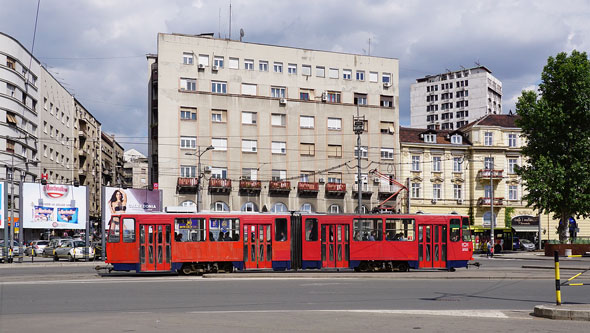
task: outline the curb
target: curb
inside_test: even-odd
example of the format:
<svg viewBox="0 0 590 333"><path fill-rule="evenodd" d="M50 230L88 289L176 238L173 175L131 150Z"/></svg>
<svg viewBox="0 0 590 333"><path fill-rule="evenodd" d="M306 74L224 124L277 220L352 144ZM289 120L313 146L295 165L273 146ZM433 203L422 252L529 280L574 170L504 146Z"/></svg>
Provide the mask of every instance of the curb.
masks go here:
<svg viewBox="0 0 590 333"><path fill-rule="evenodd" d="M556 320L565 320L586 321L590 321L590 305L585 305L579 305L575 306L569 305L564 305L560 306L554 305L543 305L535 306L533 315L540 317Z"/></svg>
<svg viewBox="0 0 590 333"><path fill-rule="evenodd" d="M26 262L20 263L16 262L3 264L0 264L0 269L5 269L28 268L40 268L57 267L88 266L93 266L103 264L105 263L102 261L90 261L86 262L46 262L34 263Z"/></svg>

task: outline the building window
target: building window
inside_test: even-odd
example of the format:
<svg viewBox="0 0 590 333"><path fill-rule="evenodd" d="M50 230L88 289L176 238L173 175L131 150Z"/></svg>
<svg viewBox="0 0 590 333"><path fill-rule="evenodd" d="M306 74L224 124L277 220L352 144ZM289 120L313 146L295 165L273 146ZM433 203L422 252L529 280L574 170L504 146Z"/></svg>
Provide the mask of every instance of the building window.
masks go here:
<svg viewBox="0 0 590 333"><path fill-rule="evenodd" d="M283 71L283 63L279 62L275 62L273 65L273 71L276 73L282 73Z"/></svg>
<svg viewBox="0 0 590 333"><path fill-rule="evenodd" d="M492 170L494 166L494 158L492 157L485 157L484 160L484 169L487 170Z"/></svg>
<svg viewBox="0 0 590 333"><path fill-rule="evenodd" d="M348 69L343 69L343 79L346 80L351 80L352 76L352 70Z"/></svg>
<svg viewBox="0 0 590 333"><path fill-rule="evenodd" d="M288 74L297 74L297 65L295 64L288 64Z"/></svg>
<svg viewBox="0 0 590 333"><path fill-rule="evenodd" d="M378 73L376 72L370 72L369 75L369 81L372 82L378 82Z"/></svg>
<svg viewBox="0 0 590 333"><path fill-rule="evenodd" d="M427 143L435 143L436 141L436 134L424 134L424 142Z"/></svg>
<svg viewBox="0 0 590 333"><path fill-rule="evenodd" d="M342 157L342 146L340 145L328 145L328 151L327 153L328 157Z"/></svg>
<svg viewBox="0 0 590 333"><path fill-rule="evenodd" d="M489 198L491 198L492 194L492 187L489 185L484 185L484 197Z"/></svg>
<svg viewBox="0 0 590 333"><path fill-rule="evenodd" d="M189 137L181 136L180 139L180 148L189 149L196 149L196 137Z"/></svg>
<svg viewBox="0 0 590 333"><path fill-rule="evenodd" d="M196 166L181 165L181 177L186 178L192 178L196 177Z"/></svg>
<svg viewBox="0 0 590 333"><path fill-rule="evenodd" d="M228 212L230 211L229 207L225 202L221 201L217 201L211 205L211 209L214 211L219 212L221 211Z"/></svg>
<svg viewBox="0 0 590 333"><path fill-rule="evenodd" d="M188 65L192 65L194 60L194 57L192 53L183 52L183 64Z"/></svg>
<svg viewBox="0 0 590 333"><path fill-rule="evenodd" d="M312 116L300 116L300 127L303 128L313 129L315 124L314 123L314 117Z"/></svg>
<svg viewBox="0 0 590 333"><path fill-rule="evenodd" d="M13 126L17 126L18 124L18 122L15 114L11 112L7 111L6 114L6 121L9 125ZM26 125L26 123L23 124ZM24 126L22 127L27 127L25 126Z"/></svg>
<svg viewBox="0 0 590 333"><path fill-rule="evenodd" d="M433 156L432 161L432 171L435 172L441 172L441 157L439 156Z"/></svg>
<svg viewBox="0 0 590 333"><path fill-rule="evenodd" d="M364 94L354 93L354 104L357 105L367 105L367 94Z"/></svg>
<svg viewBox="0 0 590 333"><path fill-rule="evenodd" d="M8 56L6 56L6 66L11 69L14 70L16 70L16 60Z"/></svg>
<svg viewBox="0 0 590 333"><path fill-rule="evenodd" d="M181 78L180 81L180 87L181 91L196 91L196 79L188 78ZM50 104L50 113L54 114L53 113L53 111L52 104Z"/></svg>
<svg viewBox="0 0 590 333"><path fill-rule="evenodd" d="M361 158L368 158L368 146L362 146L360 147L361 153ZM355 158L358 158L358 148L359 147L355 146L354 154Z"/></svg>
<svg viewBox="0 0 590 333"><path fill-rule="evenodd" d="M458 134L456 134L451 136L451 143L454 144L462 144L462 136Z"/></svg>
<svg viewBox="0 0 590 333"><path fill-rule="evenodd" d="M510 174L514 174L516 173L516 169L518 161L518 159L514 158L509 158L508 161L508 173Z"/></svg>
<svg viewBox="0 0 590 333"><path fill-rule="evenodd" d="M342 120L341 118L328 118L327 121L327 125L329 130L341 130Z"/></svg>
<svg viewBox="0 0 590 333"><path fill-rule="evenodd" d="M282 127L286 126L286 115L282 114L271 114L271 125L274 126L278 126Z"/></svg>
<svg viewBox="0 0 590 333"><path fill-rule="evenodd" d="M320 66L316 66L316 76L319 77L323 77L321 78L325 77L325 67Z"/></svg>
<svg viewBox="0 0 590 333"><path fill-rule="evenodd" d="M182 107L180 110L180 119L183 120L196 120L197 115L196 110L195 108L188 108Z"/></svg>
<svg viewBox="0 0 590 333"><path fill-rule="evenodd" d="M389 122L381 121L380 124L380 132L383 134L388 134L393 135L395 130L394 124L393 122Z"/></svg>
<svg viewBox="0 0 590 333"><path fill-rule="evenodd" d="M224 66L224 57L216 56L215 55L213 65L218 67L219 68L223 68Z"/></svg>
<svg viewBox="0 0 590 333"><path fill-rule="evenodd" d="M311 76L311 66L309 65L302 65L302 75L307 76Z"/></svg>
<svg viewBox="0 0 590 333"><path fill-rule="evenodd" d="M257 115L255 112L251 112L243 111L242 114L242 124L244 124L253 125L257 123Z"/></svg>
<svg viewBox="0 0 590 333"><path fill-rule="evenodd" d="M281 181L285 179L286 179L287 173L286 175L286 170L273 169L272 172L271 180L274 181Z"/></svg>
<svg viewBox="0 0 590 333"><path fill-rule="evenodd" d="M285 87L271 87L271 97L276 98L285 98L286 94L285 95L286 89Z"/></svg>
<svg viewBox="0 0 590 333"><path fill-rule="evenodd" d="M231 58L230 56L229 61L229 66L227 66L231 69L239 69L239 59L237 58Z"/></svg>
<svg viewBox="0 0 590 333"><path fill-rule="evenodd" d="M412 158L412 162L411 171L420 171L420 156L416 155L413 155Z"/></svg>
<svg viewBox="0 0 590 333"><path fill-rule="evenodd" d="M463 159L460 157L454 157L453 160L453 172L460 173L462 172L462 165Z"/></svg>
<svg viewBox="0 0 590 333"><path fill-rule="evenodd" d="M211 169L211 177L217 179L227 179L227 168L213 167Z"/></svg>
<svg viewBox="0 0 590 333"><path fill-rule="evenodd" d="M509 185L509 200L518 200L518 187L515 185Z"/></svg>
<svg viewBox="0 0 590 333"><path fill-rule="evenodd" d="M257 180L257 175L258 169L252 168L243 168L242 171L242 179L245 180Z"/></svg>
<svg viewBox="0 0 590 333"><path fill-rule="evenodd" d="M282 203L278 202L280 203L275 203L271 208L271 212L273 213L288 212L288 209L286 205Z"/></svg>
<svg viewBox="0 0 590 333"><path fill-rule="evenodd" d="M335 204L331 204L329 208L329 213L332 214L338 214L342 212L342 211L339 205Z"/></svg>
<svg viewBox="0 0 590 333"><path fill-rule="evenodd" d="M441 198L441 184L433 184L433 200L440 200Z"/></svg>
<svg viewBox="0 0 590 333"><path fill-rule="evenodd" d="M269 72L268 71L268 61L259 61L259 71Z"/></svg>
<svg viewBox="0 0 590 333"><path fill-rule="evenodd" d="M334 183L341 184L342 182L342 177L341 173L329 173L328 175L327 182L330 183Z"/></svg>
<svg viewBox="0 0 590 333"><path fill-rule="evenodd" d="M227 83L222 81L212 81L212 90L210 90L214 93L226 94L227 92Z"/></svg>
<svg viewBox="0 0 590 333"><path fill-rule="evenodd" d="M462 198L462 185L460 184L455 184L453 185L454 197L452 197L456 200L461 200Z"/></svg>
<svg viewBox="0 0 590 333"><path fill-rule="evenodd" d="M241 87L243 96L244 95L250 95L254 96L257 95L257 86L256 84L252 84L242 83Z"/></svg>
<svg viewBox="0 0 590 333"><path fill-rule="evenodd" d="M411 186L411 197L414 198L420 198L420 192L421 184L419 183L412 183Z"/></svg>
<svg viewBox="0 0 590 333"><path fill-rule="evenodd" d="M512 133L508 135L508 143L509 147L517 147L517 135Z"/></svg>
<svg viewBox="0 0 590 333"><path fill-rule="evenodd" d="M15 153L15 141L8 139L6 141L6 151L13 154Z"/></svg>
<svg viewBox="0 0 590 333"><path fill-rule="evenodd" d="M212 110L211 112L212 118L212 122L226 122L227 116L227 111L225 110Z"/></svg>
<svg viewBox="0 0 590 333"><path fill-rule="evenodd" d="M209 56L207 55L200 54L198 58L199 60L199 65L206 66L204 67L209 66Z"/></svg>
<svg viewBox="0 0 590 333"><path fill-rule="evenodd" d="M13 85L9 83L6 83L7 90L7 94L12 97L15 97L16 86Z"/></svg>
<svg viewBox="0 0 590 333"><path fill-rule="evenodd" d="M338 79L339 77L339 70L335 68L330 68L329 71L329 78Z"/></svg>
<svg viewBox="0 0 590 333"><path fill-rule="evenodd" d="M382 73L382 83L391 83L391 74L389 73Z"/></svg>
<svg viewBox="0 0 590 333"><path fill-rule="evenodd" d="M393 96L387 96L381 95L380 98L380 106L382 107L389 108L393 108Z"/></svg>
<svg viewBox="0 0 590 333"><path fill-rule="evenodd" d="M242 139L242 152L246 152L250 153L257 152L257 141L255 140Z"/></svg>
<svg viewBox="0 0 590 333"><path fill-rule="evenodd" d="M274 141L272 143L271 150L272 154L286 154L286 142L282 142Z"/></svg>
<svg viewBox="0 0 590 333"><path fill-rule="evenodd" d="M227 149L227 138L212 138L211 141L211 143L215 150L222 151L226 151Z"/></svg>
<svg viewBox="0 0 590 333"><path fill-rule="evenodd" d="M356 74L356 80L359 81L364 81L365 79L365 72L363 71L357 71Z"/></svg>
<svg viewBox="0 0 590 333"><path fill-rule="evenodd" d="M341 99L341 94L340 92L330 91L328 92L327 93L327 102L334 103L340 103Z"/></svg>
<svg viewBox="0 0 590 333"><path fill-rule="evenodd" d="M245 59L244 62L244 69L247 70L253 70L254 66L254 60L250 59Z"/></svg>
<svg viewBox="0 0 590 333"><path fill-rule="evenodd" d="M241 211L248 212L258 212L258 209L256 204L252 202L249 201L242 205L241 210Z"/></svg>
<svg viewBox="0 0 590 333"><path fill-rule="evenodd" d="M392 148L381 148L381 159L393 160L394 156L394 149Z"/></svg>
<svg viewBox="0 0 590 333"><path fill-rule="evenodd" d="M485 132L484 135L484 145L487 146L492 146L493 144L493 133L491 132Z"/></svg>
<svg viewBox="0 0 590 333"><path fill-rule="evenodd" d="M300 143L300 154L303 156L315 156L315 144L313 143Z"/></svg>

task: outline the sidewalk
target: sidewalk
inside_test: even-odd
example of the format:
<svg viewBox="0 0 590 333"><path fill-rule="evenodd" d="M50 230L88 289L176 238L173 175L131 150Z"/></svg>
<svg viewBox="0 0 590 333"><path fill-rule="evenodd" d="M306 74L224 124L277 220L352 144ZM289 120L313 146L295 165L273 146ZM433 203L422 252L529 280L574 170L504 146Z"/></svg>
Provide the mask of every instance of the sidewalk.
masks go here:
<svg viewBox="0 0 590 333"><path fill-rule="evenodd" d="M590 321L590 304L568 304L559 306L555 305L548 304L546 305L541 305L535 306L534 311L534 316L557 320L567 320L586 321Z"/></svg>

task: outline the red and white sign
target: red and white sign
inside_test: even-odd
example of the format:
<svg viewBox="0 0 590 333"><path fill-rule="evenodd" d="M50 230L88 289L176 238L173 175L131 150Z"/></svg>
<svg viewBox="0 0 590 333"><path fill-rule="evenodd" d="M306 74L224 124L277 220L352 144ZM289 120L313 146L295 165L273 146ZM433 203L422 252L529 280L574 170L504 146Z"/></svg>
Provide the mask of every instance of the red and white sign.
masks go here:
<svg viewBox="0 0 590 333"><path fill-rule="evenodd" d="M154 183L153 185L153 189L156 190L160 189L159 188L159 184L158 183Z"/></svg>
<svg viewBox="0 0 590 333"><path fill-rule="evenodd" d="M68 186L52 184L47 184L49 185L44 185L43 188L45 195L51 198L59 198L63 197L68 194L69 188Z"/></svg>

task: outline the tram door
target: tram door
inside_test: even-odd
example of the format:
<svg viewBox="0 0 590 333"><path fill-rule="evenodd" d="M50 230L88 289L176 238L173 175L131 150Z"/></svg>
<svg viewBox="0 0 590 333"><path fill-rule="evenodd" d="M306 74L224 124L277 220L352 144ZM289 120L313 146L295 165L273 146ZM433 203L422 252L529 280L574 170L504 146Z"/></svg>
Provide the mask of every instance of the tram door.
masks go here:
<svg viewBox="0 0 590 333"><path fill-rule="evenodd" d="M321 227L321 247L322 267L327 268L333 268L348 267L349 263L349 225L341 225L323 224Z"/></svg>
<svg viewBox="0 0 590 333"><path fill-rule="evenodd" d="M244 260L246 269L253 268L272 268L272 240L271 225L259 224L244 224Z"/></svg>
<svg viewBox="0 0 590 333"><path fill-rule="evenodd" d="M171 225L145 224L140 224L139 227L140 231L139 236L139 245L140 267L141 271L169 271L171 268Z"/></svg>
<svg viewBox="0 0 590 333"><path fill-rule="evenodd" d="M447 227L442 225L418 225L418 240L419 262L419 268L442 268L446 267L447 249Z"/></svg>

